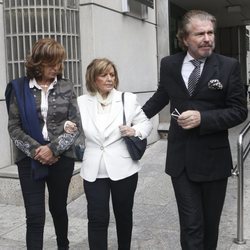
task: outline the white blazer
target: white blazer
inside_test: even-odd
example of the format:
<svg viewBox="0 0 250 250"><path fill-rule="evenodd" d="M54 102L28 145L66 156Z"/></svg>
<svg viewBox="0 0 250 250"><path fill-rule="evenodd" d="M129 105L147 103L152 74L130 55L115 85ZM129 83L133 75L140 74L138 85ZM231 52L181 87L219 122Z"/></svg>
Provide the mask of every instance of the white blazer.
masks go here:
<svg viewBox="0 0 250 250"><path fill-rule="evenodd" d="M77 99L81 116L82 125L85 136L85 148L80 175L86 180L92 182L96 180L98 173L102 156L104 161L109 178L113 180L119 180L130 176L139 171L141 167L138 161L133 161L130 156L126 147L126 145L120 133L119 126L123 124L123 109L121 97L122 92L118 91L114 89L111 111L108 115L108 122L106 123L104 128L100 129L97 125L96 121L97 113L97 98L88 94L80 96ZM131 93L126 92L124 96L125 102L125 110L127 125L132 126L136 131L140 132L142 139L147 137L150 133L152 129L152 125L149 119L145 115L137 101L136 95Z"/></svg>

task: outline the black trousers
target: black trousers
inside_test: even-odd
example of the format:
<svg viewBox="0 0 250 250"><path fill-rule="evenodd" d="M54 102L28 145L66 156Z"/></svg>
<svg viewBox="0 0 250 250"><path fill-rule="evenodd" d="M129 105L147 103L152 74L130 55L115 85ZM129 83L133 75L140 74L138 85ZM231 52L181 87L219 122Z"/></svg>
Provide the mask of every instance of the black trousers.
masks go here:
<svg viewBox="0 0 250 250"><path fill-rule="evenodd" d="M57 241L58 249L68 249L69 242L67 237L68 233L68 217L66 208L67 204L68 189L74 167L74 160L70 158L61 156L58 162L49 167L49 175L45 180L35 181L31 179L31 166L30 159L26 158L17 163L20 181L24 202L26 213L26 222L27 226L26 237L27 250L41 250L43 247L43 236L45 220L45 184L47 184L49 199L49 209L53 219Z"/></svg>
<svg viewBox="0 0 250 250"><path fill-rule="evenodd" d="M138 173L137 173L129 177L118 181L113 181L108 178L98 179L94 182L89 182L84 179L84 188L88 205L87 204L88 220L88 237L90 250L108 250L108 229L110 214L109 206L110 194L112 198L112 202L116 223L118 243L118 250L129 250L131 243L133 220L133 212L132 212L134 200L134 196L137 185L138 177Z"/></svg>
<svg viewBox="0 0 250 250"><path fill-rule="evenodd" d="M181 236L181 245L183 250L215 250L217 246L219 228L219 224L225 198L227 183L227 178L221 180L208 182L196 182L190 181L186 174L185 170L181 175L175 178L172 177L172 182L174 189L179 213Z"/></svg>

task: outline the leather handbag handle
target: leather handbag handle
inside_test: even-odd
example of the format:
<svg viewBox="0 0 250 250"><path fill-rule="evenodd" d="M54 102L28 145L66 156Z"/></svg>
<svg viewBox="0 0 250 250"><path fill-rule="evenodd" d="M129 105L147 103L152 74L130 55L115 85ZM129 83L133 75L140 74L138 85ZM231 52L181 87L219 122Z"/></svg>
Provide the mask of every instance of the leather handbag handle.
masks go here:
<svg viewBox="0 0 250 250"><path fill-rule="evenodd" d="M123 111L123 125L126 125L126 119L124 105L124 94L126 93L122 92L122 97Z"/></svg>

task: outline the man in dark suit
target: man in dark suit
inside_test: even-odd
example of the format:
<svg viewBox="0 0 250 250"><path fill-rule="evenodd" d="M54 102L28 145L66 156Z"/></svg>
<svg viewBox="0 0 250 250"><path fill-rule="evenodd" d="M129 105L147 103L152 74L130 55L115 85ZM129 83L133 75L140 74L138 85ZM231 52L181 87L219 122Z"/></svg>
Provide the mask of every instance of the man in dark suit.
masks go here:
<svg viewBox="0 0 250 250"><path fill-rule="evenodd" d="M240 65L235 59L213 53L215 42L215 31L216 21L215 17L204 11L195 10L187 12L184 16L177 36L181 46L186 51L161 59L160 81L157 91L146 103L143 107L144 112L150 118L156 114L165 106L170 103L171 120L168 137L168 145L166 165L166 171L171 177L179 212L182 249L195 250L215 250L217 245L219 223L224 202L228 177L231 176L232 160L228 136L228 129L241 123L247 118L247 104L243 85L240 78Z"/></svg>

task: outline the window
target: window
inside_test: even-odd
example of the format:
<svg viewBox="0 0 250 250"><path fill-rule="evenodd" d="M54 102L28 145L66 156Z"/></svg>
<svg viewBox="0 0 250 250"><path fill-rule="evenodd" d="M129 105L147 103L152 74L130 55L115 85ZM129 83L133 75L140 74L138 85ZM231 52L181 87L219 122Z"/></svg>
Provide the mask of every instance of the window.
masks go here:
<svg viewBox="0 0 250 250"><path fill-rule="evenodd" d="M40 38L51 37L63 44L67 52L67 57L65 64L64 77L71 79L75 87L77 95L82 94L82 88L81 84L82 80L81 72L80 47L79 14L79 0L12 0L10 1L4 1L5 29L6 43L6 47L8 79L9 80L23 76L25 73L24 63L26 58L26 55L30 53L33 43Z"/></svg>
<svg viewBox="0 0 250 250"><path fill-rule="evenodd" d="M145 20L148 18L148 10L147 5L141 3L141 1L133 0L122 0L122 12L125 13L129 13L129 15L133 16L140 19Z"/></svg>

